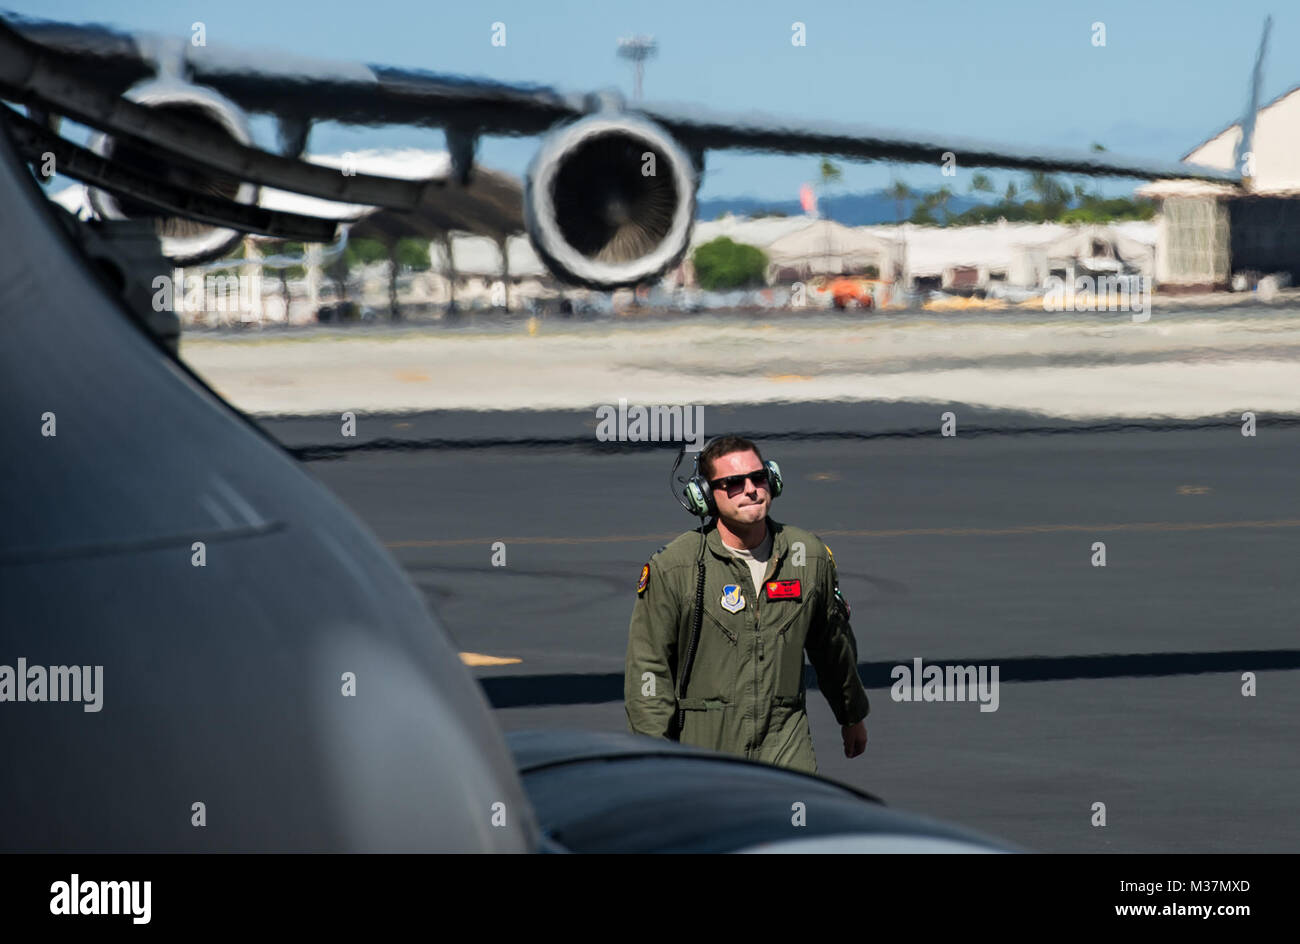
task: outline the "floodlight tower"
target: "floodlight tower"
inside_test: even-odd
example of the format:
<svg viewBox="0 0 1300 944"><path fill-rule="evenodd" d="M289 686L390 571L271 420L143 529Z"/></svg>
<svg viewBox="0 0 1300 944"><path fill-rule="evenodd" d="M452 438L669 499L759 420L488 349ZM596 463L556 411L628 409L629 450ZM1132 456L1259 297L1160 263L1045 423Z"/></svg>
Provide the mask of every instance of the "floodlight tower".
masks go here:
<svg viewBox="0 0 1300 944"><path fill-rule="evenodd" d="M645 35L630 36L618 39L618 55L633 62L635 70L634 93L633 97L635 101L640 101L642 97L643 74L645 61L657 53L657 44L653 36Z"/></svg>

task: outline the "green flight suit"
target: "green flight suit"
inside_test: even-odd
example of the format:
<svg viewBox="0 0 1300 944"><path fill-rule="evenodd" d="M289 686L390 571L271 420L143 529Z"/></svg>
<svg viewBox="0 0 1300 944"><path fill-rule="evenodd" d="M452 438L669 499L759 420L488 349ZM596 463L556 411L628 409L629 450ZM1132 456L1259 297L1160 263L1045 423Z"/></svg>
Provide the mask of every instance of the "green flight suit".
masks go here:
<svg viewBox="0 0 1300 944"><path fill-rule="evenodd" d="M714 524L705 529L703 620L684 698L678 698L679 667L683 665L693 623L701 530L684 533L653 556L643 570L630 626L625 675L625 706L630 730L813 773L817 765L805 709L804 654L806 650L822 691L840 725L857 723L869 713L868 698L857 671L857 648L830 551L814 533L767 519L774 540L763 586L755 589L747 563L728 553ZM684 709L682 731L677 731L678 708Z"/></svg>

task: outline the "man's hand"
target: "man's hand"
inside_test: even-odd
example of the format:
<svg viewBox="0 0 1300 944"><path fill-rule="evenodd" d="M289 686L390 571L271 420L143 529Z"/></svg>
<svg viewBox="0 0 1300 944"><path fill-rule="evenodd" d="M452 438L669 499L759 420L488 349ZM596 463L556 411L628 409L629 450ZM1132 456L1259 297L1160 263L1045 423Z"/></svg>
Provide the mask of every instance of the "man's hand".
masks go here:
<svg viewBox="0 0 1300 944"><path fill-rule="evenodd" d="M845 756L851 758L861 755L865 750L867 743L867 734L865 721L860 721L854 725L842 725L842 734Z"/></svg>

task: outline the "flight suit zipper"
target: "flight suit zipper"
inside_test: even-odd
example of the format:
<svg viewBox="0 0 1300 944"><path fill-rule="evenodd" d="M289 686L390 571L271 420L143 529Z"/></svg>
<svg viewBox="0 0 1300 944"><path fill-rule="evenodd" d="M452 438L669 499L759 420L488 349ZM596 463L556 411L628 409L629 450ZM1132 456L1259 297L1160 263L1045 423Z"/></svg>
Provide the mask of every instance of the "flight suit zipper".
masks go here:
<svg viewBox="0 0 1300 944"><path fill-rule="evenodd" d="M755 607L754 612L755 636L758 659L754 664L754 693L755 731L757 731L757 714L760 709L759 700L760 688L759 665L764 661L765 651L762 635L761 616L759 605L763 590L768 580L774 577L779 570L782 557L775 556L770 560L763 579L755 589ZM769 706L762 706L765 721L769 714ZM775 545L773 551L775 555Z"/></svg>

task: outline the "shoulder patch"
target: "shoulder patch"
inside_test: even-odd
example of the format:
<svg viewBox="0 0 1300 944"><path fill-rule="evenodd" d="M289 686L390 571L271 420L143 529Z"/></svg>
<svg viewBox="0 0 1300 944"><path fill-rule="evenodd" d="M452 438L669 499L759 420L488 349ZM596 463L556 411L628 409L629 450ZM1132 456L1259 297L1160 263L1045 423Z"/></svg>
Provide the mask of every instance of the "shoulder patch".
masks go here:
<svg viewBox="0 0 1300 944"><path fill-rule="evenodd" d="M829 556L832 563L834 563L833 553L828 545L823 544Z"/></svg>
<svg viewBox="0 0 1300 944"><path fill-rule="evenodd" d="M648 585L650 570L648 563L643 566L637 586L637 595L643 595Z"/></svg>

